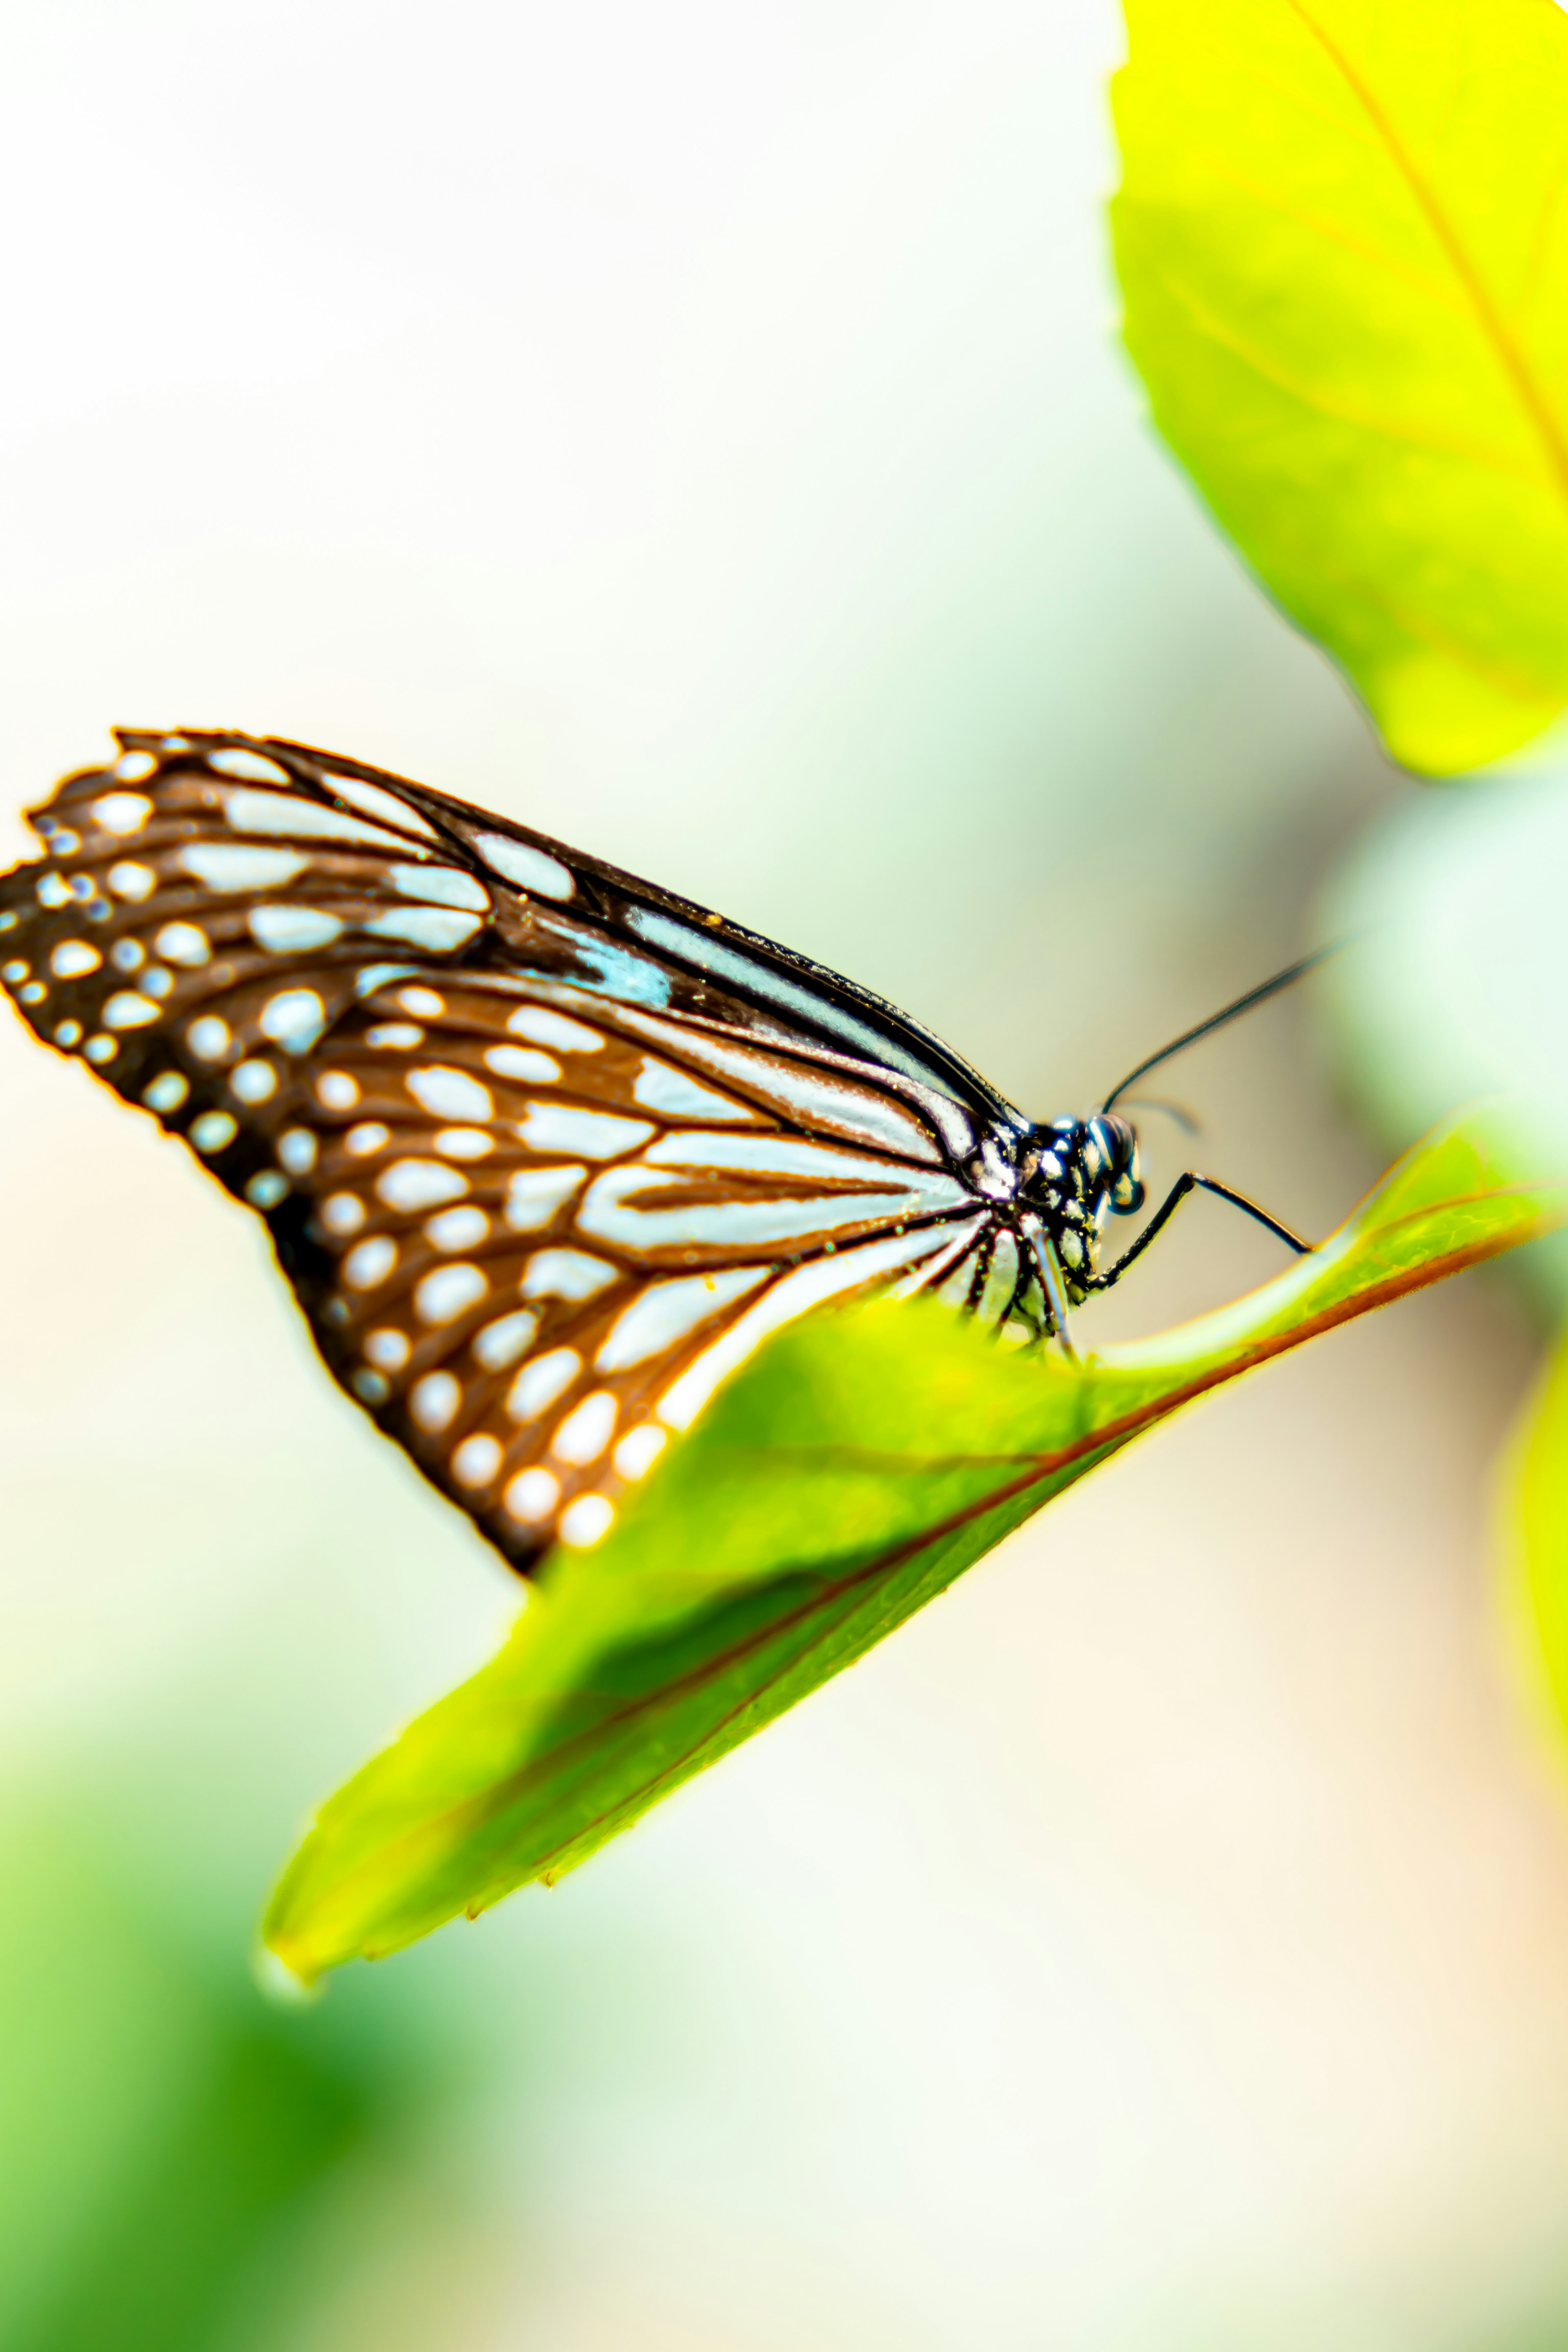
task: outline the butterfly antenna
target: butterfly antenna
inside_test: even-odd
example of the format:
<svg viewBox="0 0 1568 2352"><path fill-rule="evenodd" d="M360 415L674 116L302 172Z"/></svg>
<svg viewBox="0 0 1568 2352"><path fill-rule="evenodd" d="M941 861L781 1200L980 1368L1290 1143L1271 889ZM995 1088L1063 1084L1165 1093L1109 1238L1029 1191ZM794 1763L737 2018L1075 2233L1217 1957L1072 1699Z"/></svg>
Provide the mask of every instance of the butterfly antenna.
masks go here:
<svg viewBox="0 0 1568 2352"><path fill-rule="evenodd" d="M1107 1112L1133 1083L1185 1048L1224 1026L1245 1013L1289 986L1338 950L1338 942L1296 961L1169 1043L1137 1066L1110 1092L1100 1108Z"/></svg>
<svg viewBox="0 0 1568 2352"><path fill-rule="evenodd" d="M1203 1124L1196 1115L1184 1106L1162 1097L1128 1097L1126 1107L1131 1109L1158 1112L1171 1118L1184 1134L1194 1137L1203 1134Z"/></svg>

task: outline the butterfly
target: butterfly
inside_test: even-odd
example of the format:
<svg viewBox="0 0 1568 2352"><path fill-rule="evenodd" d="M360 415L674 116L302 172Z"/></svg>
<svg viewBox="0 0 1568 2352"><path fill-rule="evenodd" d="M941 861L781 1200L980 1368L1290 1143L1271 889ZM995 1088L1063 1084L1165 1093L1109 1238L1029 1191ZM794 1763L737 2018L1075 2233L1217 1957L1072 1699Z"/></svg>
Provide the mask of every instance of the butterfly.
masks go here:
<svg viewBox="0 0 1568 2352"><path fill-rule="evenodd" d="M1300 1237L1219 1181L1187 1171L1121 1259L1098 1265L1106 1221L1144 1205L1135 1126L1112 1106L1154 1064L1297 976L1298 964L1148 1058L1090 1116L1033 1123L937 1037L870 992L694 904L503 818L365 764L288 741L227 732L117 730L113 764L68 776L30 820L44 854L0 878L0 981L34 1031L177 1135L231 1193L261 1214L330 1372L520 1570L554 1541L588 1548L608 1532L620 1499L765 1335L825 1301L880 1289L931 1292L1005 1334L1069 1349L1068 1309L1118 1279L1193 1188L1216 1192L1300 1250Z"/></svg>

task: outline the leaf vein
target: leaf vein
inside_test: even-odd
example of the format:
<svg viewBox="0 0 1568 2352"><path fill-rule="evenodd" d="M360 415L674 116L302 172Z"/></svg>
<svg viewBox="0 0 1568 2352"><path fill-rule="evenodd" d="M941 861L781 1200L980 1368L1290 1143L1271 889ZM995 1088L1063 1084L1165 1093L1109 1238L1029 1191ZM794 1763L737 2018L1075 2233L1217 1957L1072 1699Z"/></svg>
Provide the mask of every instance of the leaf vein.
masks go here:
<svg viewBox="0 0 1568 2352"><path fill-rule="evenodd" d="M1394 128L1393 122L1344 53L1300 0L1285 0L1285 4L1321 47L1362 107L1403 176L1468 296L1484 334L1489 339L1544 446L1560 497L1568 504L1568 448L1544 394L1450 219Z"/></svg>

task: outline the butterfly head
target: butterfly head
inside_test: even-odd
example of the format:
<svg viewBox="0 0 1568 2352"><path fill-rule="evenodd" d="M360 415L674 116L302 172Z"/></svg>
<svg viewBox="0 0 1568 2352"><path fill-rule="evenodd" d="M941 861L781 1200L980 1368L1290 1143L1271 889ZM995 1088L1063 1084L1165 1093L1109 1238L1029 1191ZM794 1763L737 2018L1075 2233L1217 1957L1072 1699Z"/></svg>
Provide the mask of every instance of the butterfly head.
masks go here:
<svg viewBox="0 0 1568 2352"><path fill-rule="evenodd" d="M1109 1216L1135 1214L1144 1204L1145 1189L1140 1173L1138 1135L1132 1122L1114 1112L1100 1111L1084 1118L1062 1118L1033 1130L1034 1163L1023 1182L1023 1197L1043 1215L1061 1254L1069 1278L1092 1272L1099 1240Z"/></svg>
<svg viewBox="0 0 1568 2352"><path fill-rule="evenodd" d="M1140 1172L1139 1139L1133 1123L1115 1112L1100 1112L1083 1123L1081 1150L1088 1178L1106 1201L1110 1213L1121 1215L1134 1214L1144 1205L1145 1189Z"/></svg>

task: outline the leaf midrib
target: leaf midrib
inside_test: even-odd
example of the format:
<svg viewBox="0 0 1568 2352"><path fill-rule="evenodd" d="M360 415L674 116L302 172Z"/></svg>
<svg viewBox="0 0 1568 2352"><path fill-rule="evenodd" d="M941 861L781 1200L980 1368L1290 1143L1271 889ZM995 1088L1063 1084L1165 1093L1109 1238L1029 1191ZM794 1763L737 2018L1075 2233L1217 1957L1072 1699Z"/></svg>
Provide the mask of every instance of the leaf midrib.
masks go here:
<svg viewBox="0 0 1568 2352"><path fill-rule="evenodd" d="M1285 4L1323 50L1367 118L1426 219L1469 300L1479 322L1540 436L1563 503L1568 506L1568 448L1522 352L1508 330L1455 229L1375 97L1324 26L1318 23L1302 0L1285 0Z"/></svg>

